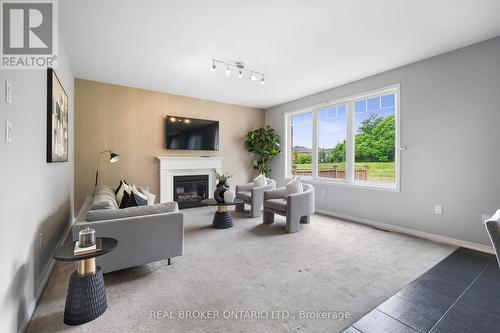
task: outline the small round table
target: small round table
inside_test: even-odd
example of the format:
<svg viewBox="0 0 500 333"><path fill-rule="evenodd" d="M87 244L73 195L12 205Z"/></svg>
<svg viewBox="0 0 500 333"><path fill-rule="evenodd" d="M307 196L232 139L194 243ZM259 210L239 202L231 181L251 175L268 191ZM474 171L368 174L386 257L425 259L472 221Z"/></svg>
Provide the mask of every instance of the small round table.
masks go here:
<svg viewBox="0 0 500 333"><path fill-rule="evenodd" d="M53 258L60 261L77 261L77 269L71 275L68 287L64 316L64 323L68 325L79 325L93 320L97 318L105 312L107 308L107 303L103 276L101 268L95 264L95 258L111 251L116 247L118 241L113 238L99 237L96 239L97 249L95 252L74 255L75 242L64 245L56 249L53 254Z"/></svg>
<svg viewBox="0 0 500 333"><path fill-rule="evenodd" d="M240 199L235 198L233 202L218 202L214 199L208 199L202 200L202 204L216 206L216 210L214 216L212 226L217 229L225 229L233 227L233 222L232 217L228 209L229 206L231 206L244 203L244 201Z"/></svg>

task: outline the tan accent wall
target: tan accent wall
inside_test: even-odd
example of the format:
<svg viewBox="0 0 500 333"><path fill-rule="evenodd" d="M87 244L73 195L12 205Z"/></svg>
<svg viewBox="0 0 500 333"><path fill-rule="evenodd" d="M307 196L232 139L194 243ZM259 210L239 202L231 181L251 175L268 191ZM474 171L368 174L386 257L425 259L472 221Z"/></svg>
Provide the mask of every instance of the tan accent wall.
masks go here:
<svg viewBox="0 0 500 333"><path fill-rule="evenodd" d="M79 209L87 194L93 190L96 162L99 151L110 149L120 154L122 160L111 165L104 157L101 162L99 183L115 187L122 178L134 184L146 186L159 197L159 163L155 156L198 156L205 155L226 157L223 163L224 172L230 172L234 175L230 182L233 187L254 177L255 173L251 166L251 157L247 152L244 145L244 137L248 130L252 130L263 126L265 114L262 110L157 92L79 79L75 80L75 209ZM210 151L169 151L164 148L164 121L166 115L172 115L215 120L220 121L220 150L216 152Z"/></svg>

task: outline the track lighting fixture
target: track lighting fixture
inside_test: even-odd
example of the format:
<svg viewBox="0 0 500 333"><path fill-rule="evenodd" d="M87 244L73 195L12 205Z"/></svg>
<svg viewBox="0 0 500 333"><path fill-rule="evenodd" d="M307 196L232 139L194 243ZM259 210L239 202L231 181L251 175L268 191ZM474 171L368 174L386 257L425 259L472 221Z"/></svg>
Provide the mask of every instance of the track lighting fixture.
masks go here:
<svg viewBox="0 0 500 333"><path fill-rule="evenodd" d="M260 72L246 68L243 62L228 63L226 62L215 59L211 59L212 61L211 71L214 72L216 69L216 63L220 63L221 64L226 65L225 75L230 77L232 69L237 70L237 74L239 78L243 78L244 72L246 72L249 74L248 78L252 81L256 81L257 79L257 74L261 77L260 81L262 85L265 83L264 75L265 74Z"/></svg>

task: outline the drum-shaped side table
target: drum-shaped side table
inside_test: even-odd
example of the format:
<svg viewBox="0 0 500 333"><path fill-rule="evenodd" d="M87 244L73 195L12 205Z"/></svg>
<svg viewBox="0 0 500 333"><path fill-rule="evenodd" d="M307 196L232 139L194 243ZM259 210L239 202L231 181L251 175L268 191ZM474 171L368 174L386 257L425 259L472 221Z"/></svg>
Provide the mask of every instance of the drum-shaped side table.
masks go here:
<svg viewBox="0 0 500 333"><path fill-rule="evenodd" d="M218 202L214 199L206 199L202 200L202 204L216 206L216 212L215 212L212 224L213 228L220 229L225 229L233 227L233 222L232 217L227 207L239 204L244 203L244 201L240 199L236 199L232 202Z"/></svg>
<svg viewBox="0 0 500 333"><path fill-rule="evenodd" d="M75 261L77 264L77 270L72 272L69 283L64 314L64 323L68 325L79 325L96 319L106 311L107 305L106 295L102 271L100 267L96 265L95 258L111 251L116 247L118 240L111 238L96 238L99 250L91 253L76 255L74 253L75 241L57 248L52 255L56 260L63 261Z"/></svg>

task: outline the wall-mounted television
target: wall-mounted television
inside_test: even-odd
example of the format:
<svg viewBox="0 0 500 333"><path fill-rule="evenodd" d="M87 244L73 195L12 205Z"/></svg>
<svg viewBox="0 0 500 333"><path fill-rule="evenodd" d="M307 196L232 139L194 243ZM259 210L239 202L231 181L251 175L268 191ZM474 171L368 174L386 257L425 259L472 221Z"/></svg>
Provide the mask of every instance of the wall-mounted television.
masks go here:
<svg viewBox="0 0 500 333"><path fill-rule="evenodd" d="M166 149L181 150L206 150L219 151L219 123L218 121L189 118L176 116L167 116L165 119L165 143Z"/></svg>

